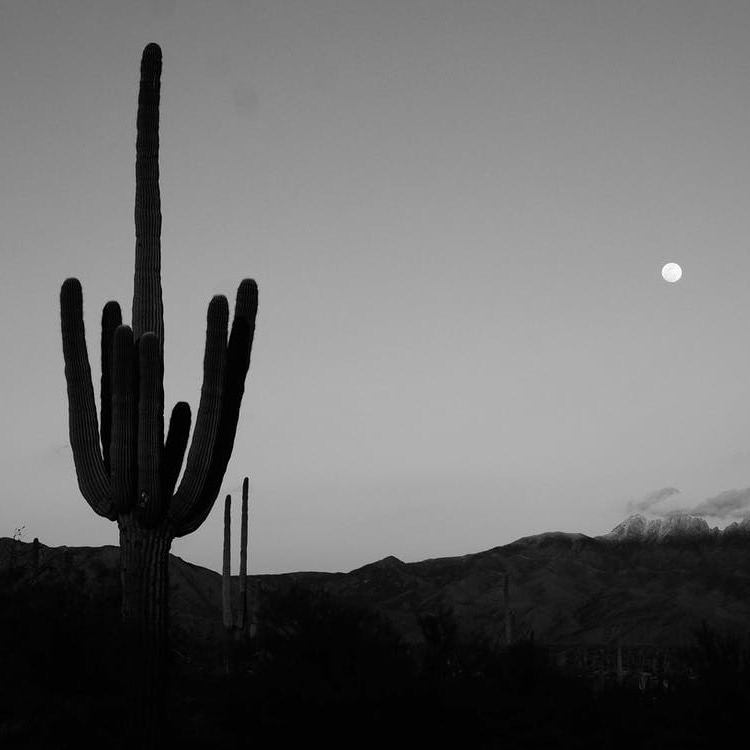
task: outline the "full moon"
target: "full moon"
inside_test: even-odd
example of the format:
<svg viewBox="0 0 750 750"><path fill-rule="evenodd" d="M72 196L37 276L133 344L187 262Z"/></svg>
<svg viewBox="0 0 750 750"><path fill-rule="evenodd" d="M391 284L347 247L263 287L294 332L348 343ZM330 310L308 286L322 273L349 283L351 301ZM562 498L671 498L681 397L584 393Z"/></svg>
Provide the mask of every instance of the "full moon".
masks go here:
<svg viewBox="0 0 750 750"><path fill-rule="evenodd" d="M665 281L672 283L676 282L682 277L682 270L679 264L673 262L669 262L663 266L661 273Z"/></svg>

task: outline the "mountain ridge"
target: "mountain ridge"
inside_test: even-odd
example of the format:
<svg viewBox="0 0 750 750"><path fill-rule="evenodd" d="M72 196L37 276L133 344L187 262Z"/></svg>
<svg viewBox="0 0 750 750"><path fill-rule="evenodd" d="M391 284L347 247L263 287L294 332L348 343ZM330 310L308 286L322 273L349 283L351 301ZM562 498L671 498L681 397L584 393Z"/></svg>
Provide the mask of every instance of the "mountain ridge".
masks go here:
<svg viewBox="0 0 750 750"><path fill-rule="evenodd" d="M498 643L504 636L504 582L509 576L510 608L519 635L533 634L537 641L559 646L610 643L616 635L626 644L678 645L690 642L703 621L727 632L744 633L750 621L750 557L750 523L738 523L720 531L684 518L655 526L637 513L601 537L569 532L545 532L476 553L407 563L391 555L345 573L307 571L249 576L261 618L269 593L296 587L322 589L343 602L375 610L387 617L407 642L420 643L423 637L419 620L426 614L450 609L462 631L478 633ZM173 627L185 638L222 639L221 574L172 555L170 559L170 597ZM119 584L117 547L51 547L40 544L38 580L54 586L77 586L93 597L115 601ZM0 572L12 564L23 580L33 580L32 544L0 537Z"/></svg>
<svg viewBox="0 0 750 750"><path fill-rule="evenodd" d="M609 533L596 538L611 541L634 541L648 543L685 540L715 540L730 539L737 536L750 535L750 516L731 523L723 529L716 527L709 527L708 522L702 517L683 512L672 512L663 517L648 520L645 516L639 513L633 514L617 525Z"/></svg>

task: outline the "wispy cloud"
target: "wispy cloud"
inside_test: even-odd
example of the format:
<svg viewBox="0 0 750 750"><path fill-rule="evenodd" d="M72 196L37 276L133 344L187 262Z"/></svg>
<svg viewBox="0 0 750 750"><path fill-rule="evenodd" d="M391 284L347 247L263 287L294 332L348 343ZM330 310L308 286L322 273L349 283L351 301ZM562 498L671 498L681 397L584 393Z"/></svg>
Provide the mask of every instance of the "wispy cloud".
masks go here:
<svg viewBox="0 0 750 750"><path fill-rule="evenodd" d="M640 512L650 512L665 516L668 512L659 513L661 512L654 508L663 501L677 494L680 494L680 490L674 487L665 487L648 494L638 501L631 501L628 505L629 512L633 513Z"/></svg>
<svg viewBox="0 0 750 750"><path fill-rule="evenodd" d="M685 514L702 517L710 517L723 520L738 519L750 514L750 487L742 489L730 489L708 498L692 506L675 507L675 503L668 503L665 508L664 502L682 493L675 487L666 487L650 493L639 500L628 502L628 513L647 513L651 515L666 518L674 515Z"/></svg>
<svg viewBox="0 0 750 750"><path fill-rule="evenodd" d="M710 516L721 518L738 517L750 512L750 488L743 489L735 489L724 491L713 497L708 498L697 505L689 512L694 515L705 516Z"/></svg>

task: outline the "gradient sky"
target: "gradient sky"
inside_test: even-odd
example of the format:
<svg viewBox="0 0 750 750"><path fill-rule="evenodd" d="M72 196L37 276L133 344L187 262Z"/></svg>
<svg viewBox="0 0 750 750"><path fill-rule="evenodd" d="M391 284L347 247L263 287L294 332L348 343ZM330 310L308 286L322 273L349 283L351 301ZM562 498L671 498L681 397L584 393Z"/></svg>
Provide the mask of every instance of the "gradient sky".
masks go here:
<svg viewBox="0 0 750 750"><path fill-rule="evenodd" d="M133 283L135 119L140 53L150 40L163 47L161 127L162 247L167 409L179 400L199 403L207 303L216 292L233 297L241 277L253 276L261 287L257 335L235 449L216 508L199 531L173 545L174 554L217 570L221 563L221 498L251 475L251 571L347 570L391 554L410 560L475 552L549 529L604 534L636 504L659 496L689 504L750 486L750 44L750 4L745 0L307 0L221 1L20 0L0 3L0 326L2 407L0 537L20 526L49 546L117 544L117 525L95 516L78 492L70 450L59 316L59 286L68 275L81 278L92 371L98 384L99 319L106 300L118 299L129 321ZM683 265L684 279L670 286L659 271L671 259Z"/></svg>

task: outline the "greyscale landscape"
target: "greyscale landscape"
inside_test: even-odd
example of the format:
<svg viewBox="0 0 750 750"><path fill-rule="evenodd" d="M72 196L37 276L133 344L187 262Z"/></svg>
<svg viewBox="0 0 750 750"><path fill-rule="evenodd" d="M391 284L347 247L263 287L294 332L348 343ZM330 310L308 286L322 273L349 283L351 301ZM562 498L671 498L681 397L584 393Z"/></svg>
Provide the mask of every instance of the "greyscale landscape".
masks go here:
<svg viewBox="0 0 750 750"><path fill-rule="evenodd" d="M4 748L299 748L714 748L737 740L750 704L750 407L746 386L750 355L744 341L749 263L741 216L750 194L750 162L742 125L750 125L750 96L745 96L750 10L727 0L713 16L698 2L622 5L612 0L440 3L406 0L399 8L365 2L224 3L214 16L188 2L159 0L124 14L82 0L66 11L42 3L0 14L0 82L10 90L4 186L9 222L2 291L8 403L0 545L0 745ZM128 122L135 136L135 268L118 245L77 251L109 233L107 150L120 165L123 111L104 102L126 98L110 82L126 53L133 58ZM18 332L18 299L35 301L55 286L54 346L46 308L31 304L27 324L42 329L38 344ZM66 221L72 233L48 262L31 245L60 237ZM200 308L200 359L188 377L182 355L196 355L194 307ZM60 392L45 388L53 358ZM202 107L185 91L207 85ZM192 143L195 121L206 140L203 150ZM163 76L175 47L175 76ZM72 162L68 184L58 167Z"/></svg>
<svg viewBox="0 0 750 750"><path fill-rule="evenodd" d="M731 740L741 723L750 666L750 523L744 522L720 531L689 515L654 524L635 514L601 537L559 532L542 533L475 554L406 563L391 556L346 573L300 572L272 575L222 575L171 555L169 560L170 668L167 747L223 747L242 742L290 747L317 737L334 747L428 746L447 747L708 747ZM3 627L13 648L5 650L5 739L29 747L55 746L60 742L121 742L119 679L124 647L119 627L121 590L118 547L52 547L5 538L0 541L3 587Z"/></svg>

